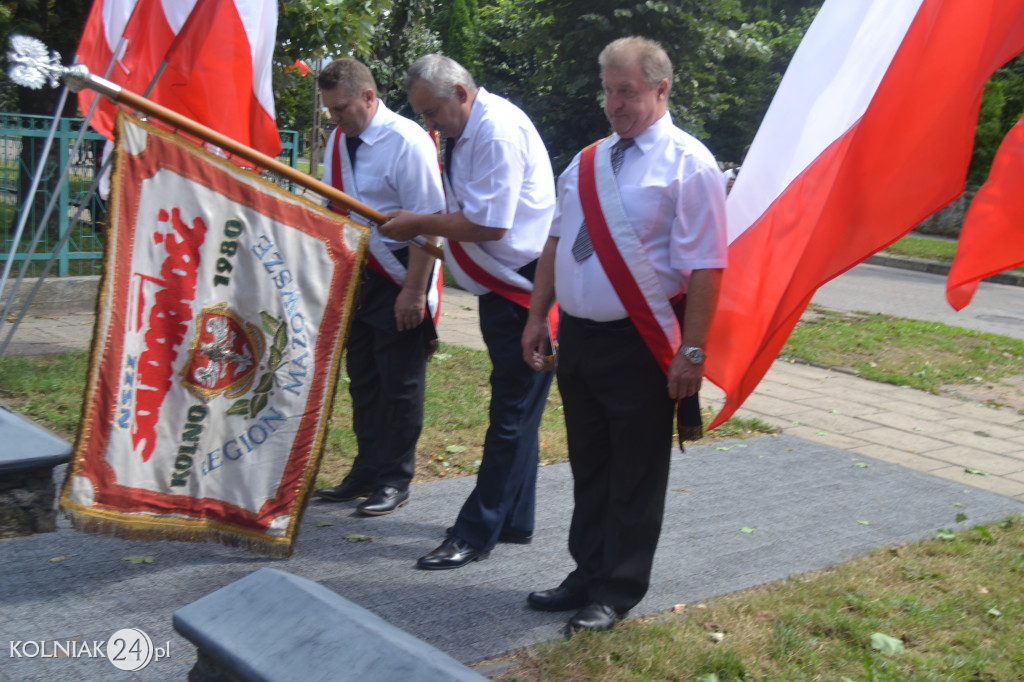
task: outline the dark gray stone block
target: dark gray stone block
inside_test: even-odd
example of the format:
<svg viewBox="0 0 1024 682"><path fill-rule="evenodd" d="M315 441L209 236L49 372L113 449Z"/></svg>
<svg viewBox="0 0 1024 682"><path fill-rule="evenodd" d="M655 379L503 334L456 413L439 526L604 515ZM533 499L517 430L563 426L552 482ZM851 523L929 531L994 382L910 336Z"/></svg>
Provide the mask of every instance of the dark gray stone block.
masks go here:
<svg viewBox="0 0 1024 682"><path fill-rule="evenodd" d="M442 652L313 581L265 567L174 612L173 627L199 649L199 662L189 679L209 681L234 680L281 682L350 679L405 682L412 680L419 682L486 679Z"/></svg>
<svg viewBox="0 0 1024 682"><path fill-rule="evenodd" d="M71 449L69 444L33 422L0 406L0 538L56 531L55 488L52 472L54 467L68 461Z"/></svg>
<svg viewBox="0 0 1024 682"><path fill-rule="evenodd" d="M52 469L56 465L68 462L71 451L70 445L43 427L0 405L0 470L0 474L5 474L33 469L46 466Z"/></svg>

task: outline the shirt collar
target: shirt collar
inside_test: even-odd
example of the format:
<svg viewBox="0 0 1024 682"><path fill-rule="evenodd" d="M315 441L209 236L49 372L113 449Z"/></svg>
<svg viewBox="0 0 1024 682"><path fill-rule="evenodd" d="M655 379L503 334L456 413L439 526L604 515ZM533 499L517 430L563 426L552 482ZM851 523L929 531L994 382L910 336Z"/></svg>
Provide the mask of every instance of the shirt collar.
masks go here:
<svg viewBox="0 0 1024 682"><path fill-rule="evenodd" d="M657 120L641 133L634 138L634 145L641 153L646 154L654 145L656 141L664 135L666 130L672 126L671 114L667 111L664 115ZM615 132L609 139L610 145L617 142L622 138Z"/></svg>
<svg viewBox="0 0 1024 682"><path fill-rule="evenodd" d="M377 110L370 122L359 136L363 143L371 146L381 137L383 130L389 119L394 114L378 97L378 105Z"/></svg>
<svg viewBox="0 0 1024 682"><path fill-rule="evenodd" d="M471 139L473 135L480 126L482 122L487 101L492 96L484 87L480 86L477 90L471 110L470 114L462 132L458 139Z"/></svg>

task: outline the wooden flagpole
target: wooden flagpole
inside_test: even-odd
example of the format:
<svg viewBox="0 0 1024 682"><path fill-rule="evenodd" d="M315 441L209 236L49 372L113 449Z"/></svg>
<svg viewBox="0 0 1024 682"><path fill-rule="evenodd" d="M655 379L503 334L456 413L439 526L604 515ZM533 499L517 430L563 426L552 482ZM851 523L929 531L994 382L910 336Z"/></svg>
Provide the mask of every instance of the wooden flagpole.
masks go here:
<svg viewBox="0 0 1024 682"><path fill-rule="evenodd" d="M120 103L151 116L216 146L261 168L265 168L299 185L322 195L381 226L388 220L385 215L345 193L277 160L191 119L104 79L91 74L83 65L77 64L66 69L64 75L69 88L77 92L83 87L87 87ZM435 258L443 258L443 251L439 247L418 238L410 242Z"/></svg>

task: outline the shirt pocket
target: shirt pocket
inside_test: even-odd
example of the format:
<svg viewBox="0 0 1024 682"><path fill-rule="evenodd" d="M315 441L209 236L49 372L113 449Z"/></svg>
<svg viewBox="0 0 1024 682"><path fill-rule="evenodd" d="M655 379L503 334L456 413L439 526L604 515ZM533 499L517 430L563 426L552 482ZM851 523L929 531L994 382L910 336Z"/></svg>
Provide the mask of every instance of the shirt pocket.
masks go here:
<svg viewBox="0 0 1024 682"><path fill-rule="evenodd" d="M620 186L620 195L624 210L635 232L643 242L662 232L668 233L671 229L675 211L674 203L666 187L648 186L627 186Z"/></svg>

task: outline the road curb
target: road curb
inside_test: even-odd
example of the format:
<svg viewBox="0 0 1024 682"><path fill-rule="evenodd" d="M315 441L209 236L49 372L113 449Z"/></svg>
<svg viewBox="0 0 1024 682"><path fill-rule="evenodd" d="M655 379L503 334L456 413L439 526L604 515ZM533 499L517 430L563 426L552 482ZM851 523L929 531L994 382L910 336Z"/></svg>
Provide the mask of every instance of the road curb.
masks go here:
<svg viewBox="0 0 1024 682"><path fill-rule="evenodd" d="M74 276L64 277L50 276L42 281L28 309L27 314L41 316L74 313L90 313L95 311L100 276ZM10 309L12 314L18 315L25 306L25 302L39 281L37 278L25 278L18 287ZM13 279L7 282L0 297L5 306L15 283Z"/></svg>
<svg viewBox="0 0 1024 682"><path fill-rule="evenodd" d="M921 259L905 258L898 258L882 255L873 255L864 261L866 263L945 276L950 272L950 265ZM986 282L1015 286L1024 286L1024 276L1007 273L999 273L982 279Z"/></svg>

